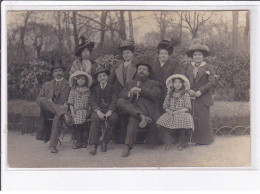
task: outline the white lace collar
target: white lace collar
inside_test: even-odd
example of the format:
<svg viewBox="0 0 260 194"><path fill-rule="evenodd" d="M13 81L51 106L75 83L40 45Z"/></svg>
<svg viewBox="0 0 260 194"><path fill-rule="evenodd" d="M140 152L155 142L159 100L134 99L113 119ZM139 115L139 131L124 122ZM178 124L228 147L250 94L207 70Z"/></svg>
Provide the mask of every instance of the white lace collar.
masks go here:
<svg viewBox="0 0 260 194"><path fill-rule="evenodd" d="M200 65L197 67L201 67L206 65L207 63L203 61L202 61ZM195 62L191 62L191 63L195 68Z"/></svg>

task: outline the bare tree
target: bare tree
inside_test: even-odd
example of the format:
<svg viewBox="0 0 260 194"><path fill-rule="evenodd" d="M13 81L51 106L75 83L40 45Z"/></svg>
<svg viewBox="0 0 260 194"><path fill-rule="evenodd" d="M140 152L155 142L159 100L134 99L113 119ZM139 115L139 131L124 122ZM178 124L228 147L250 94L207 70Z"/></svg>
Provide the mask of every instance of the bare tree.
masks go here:
<svg viewBox="0 0 260 194"><path fill-rule="evenodd" d="M180 42L182 42L182 31L183 23L182 25L183 19L183 14L181 11L180 16L180 20L179 25L180 29L179 36Z"/></svg>
<svg viewBox="0 0 260 194"><path fill-rule="evenodd" d="M77 27L77 11L73 11L72 14L72 18L73 32L74 39L75 45L75 47L76 49L79 43L79 39Z"/></svg>
<svg viewBox="0 0 260 194"><path fill-rule="evenodd" d="M101 29L99 30L101 31L100 40L99 46L103 46L105 38L106 26L107 14L108 16L108 11L102 11L100 25Z"/></svg>
<svg viewBox="0 0 260 194"><path fill-rule="evenodd" d="M57 50L58 57L61 57L62 55L63 40L64 34L64 30L62 26L61 19L62 21L61 14L63 12L59 11L55 11L54 13L56 17L55 20L56 18L56 22L57 30L55 27L54 31L58 41Z"/></svg>
<svg viewBox="0 0 260 194"><path fill-rule="evenodd" d="M20 32L20 37L17 47L18 45L17 52L17 56L24 54L24 55L26 59L27 53L25 47L24 40L26 32L27 24L31 14L34 12L31 11L27 11L25 15L24 16L24 23L22 27L21 25Z"/></svg>
<svg viewBox="0 0 260 194"><path fill-rule="evenodd" d="M246 44L248 44L250 27L249 22L249 11L247 11L246 14L246 26L244 32L244 39Z"/></svg>
<svg viewBox="0 0 260 194"><path fill-rule="evenodd" d="M209 12L203 11L180 11L182 12L177 12L177 13L182 21L183 21L185 25L181 26L185 28L186 28L190 31L192 35L192 39L196 38L201 27L202 26L212 18L213 12L210 12L210 14L206 14Z"/></svg>
<svg viewBox="0 0 260 194"><path fill-rule="evenodd" d="M161 40L165 39L165 37L166 31L169 25L169 21L167 19L167 12L165 11L160 11L160 14L157 15L155 12L155 16L156 18L158 25L159 23L160 33L160 38Z"/></svg>
<svg viewBox="0 0 260 194"><path fill-rule="evenodd" d="M232 11L233 21L232 37L232 44L233 48L237 48L238 44L238 11Z"/></svg>
<svg viewBox="0 0 260 194"><path fill-rule="evenodd" d="M134 39L133 30L133 25L132 12L130 11L128 11L129 21L129 31L130 31L129 35L129 39Z"/></svg>
<svg viewBox="0 0 260 194"><path fill-rule="evenodd" d="M125 26L124 11L120 11L119 14L120 12L119 21L119 28L118 32L119 34L119 38L123 40L126 40L126 35Z"/></svg>

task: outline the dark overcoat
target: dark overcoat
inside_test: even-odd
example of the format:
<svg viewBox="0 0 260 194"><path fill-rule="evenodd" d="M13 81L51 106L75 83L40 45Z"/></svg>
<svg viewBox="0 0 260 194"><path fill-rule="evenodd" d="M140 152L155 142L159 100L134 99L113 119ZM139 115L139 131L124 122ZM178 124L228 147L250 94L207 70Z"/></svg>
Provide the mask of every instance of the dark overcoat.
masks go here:
<svg viewBox="0 0 260 194"><path fill-rule="evenodd" d="M185 70L185 75L189 80L191 85L191 89L195 91L201 91L201 97L196 97L193 103L193 109L192 114L193 112L194 123L195 127L193 135L193 142L200 144L209 144L214 141L214 136L212 128L210 113L210 106L214 105L213 98L213 89L215 85L215 76L214 78L215 73L211 65L207 64L208 63L203 62L199 68L198 73L194 80L193 70L195 63L192 62L191 64L188 64Z"/></svg>
<svg viewBox="0 0 260 194"><path fill-rule="evenodd" d="M140 95L137 101L136 102L136 106L140 108L144 114L155 120L160 116L160 114L157 106L155 106L156 101L157 102L159 95L160 97L161 91L159 85L160 84L156 81L148 79L147 81L141 83L139 86L141 89ZM132 87L137 87L137 83L138 79L134 79L126 84L126 85L119 95L119 98L123 98L125 99L132 100L128 98L128 94Z"/></svg>
<svg viewBox="0 0 260 194"><path fill-rule="evenodd" d="M162 106L167 92L166 83L165 83L168 77L175 74L182 74L183 71L182 70L180 66L176 61L170 60L168 60L161 68L160 61L157 59L153 62L152 67L153 70L152 79L158 81L160 84L161 90L162 92L159 98L158 103L159 103L158 105L161 112L162 110Z"/></svg>
<svg viewBox="0 0 260 194"><path fill-rule="evenodd" d="M96 110L96 109L100 108L101 102L101 89L102 91L100 84L98 84L91 89L91 93L90 104L92 110ZM114 91L114 89L111 83L107 83L107 84L104 90L105 90L106 95L107 99L107 103L109 104L108 110L112 110L114 112L115 110L117 97Z"/></svg>

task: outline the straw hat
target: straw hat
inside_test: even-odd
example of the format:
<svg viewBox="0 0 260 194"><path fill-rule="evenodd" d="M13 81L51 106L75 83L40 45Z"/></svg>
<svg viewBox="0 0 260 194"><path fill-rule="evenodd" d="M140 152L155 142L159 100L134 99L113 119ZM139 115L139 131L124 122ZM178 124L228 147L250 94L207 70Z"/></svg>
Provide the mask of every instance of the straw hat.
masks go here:
<svg viewBox="0 0 260 194"><path fill-rule="evenodd" d="M78 46L75 53L75 56L80 57L82 52L85 48L91 49L91 51L94 47L94 42L89 40L90 39L87 39L83 36L80 37L81 42Z"/></svg>
<svg viewBox="0 0 260 194"><path fill-rule="evenodd" d="M186 76L179 74L175 74L173 75L168 78L167 78L166 82L166 86L168 89L171 82L171 80L176 79L174 78L179 78L183 80L184 81L184 85L187 92L188 91L190 90L190 83Z"/></svg>
<svg viewBox="0 0 260 194"><path fill-rule="evenodd" d="M194 39L191 44L187 52L186 51L187 56L192 58L193 56L194 51L201 51L205 57L209 55L210 51L208 47L205 45L201 43L203 42L199 39Z"/></svg>
<svg viewBox="0 0 260 194"><path fill-rule="evenodd" d="M88 80L88 86L89 88L92 84L92 78L88 73L81 71L77 71L72 74L71 75L69 79L69 83L71 87L73 87L73 83L76 77L80 75L81 75L85 76Z"/></svg>

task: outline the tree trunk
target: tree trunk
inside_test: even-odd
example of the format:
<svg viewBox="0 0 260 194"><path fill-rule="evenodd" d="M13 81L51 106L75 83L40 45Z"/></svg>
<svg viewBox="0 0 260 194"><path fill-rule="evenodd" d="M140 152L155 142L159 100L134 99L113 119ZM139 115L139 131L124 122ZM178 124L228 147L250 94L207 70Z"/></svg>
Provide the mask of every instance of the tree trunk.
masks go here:
<svg viewBox="0 0 260 194"><path fill-rule="evenodd" d="M126 40L126 36L125 25L124 15L124 11L120 11L119 24L119 38L123 40Z"/></svg>
<svg viewBox="0 0 260 194"><path fill-rule="evenodd" d="M244 33L244 37L245 43L247 46L249 42L249 32L250 28L249 25L250 27L249 22L249 11L247 11L246 16L246 25Z"/></svg>
<svg viewBox="0 0 260 194"><path fill-rule="evenodd" d="M238 11L232 11L233 21L232 37L232 44L233 48L237 48L238 46Z"/></svg>
<svg viewBox="0 0 260 194"><path fill-rule="evenodd" d="M20 57L23 51L25 58L27 54L25 49L24 40L25 35L26 31L27 24L30 16L31 12L27 12L25 16L24 22L24 26L22 27L21 28L20 38L19 40L17 52L17 56L18 56L20 55Z"/></svg>
<svg viewBox="0 0 260 194"><path fill-rule="evenodd" d="M134 39L133 30L133 26L132 13L131 11L128 11L129 21L129 31L130 29L129 39L133 39L132 40Z"/></svg>
<svg viewBox="0 0 260 194"><path fill-rule="evenodd" d="M72 21L73 27L73 32L75 44L75 51L77 47L78 47L79 41L77 26L77 11L73 11Z"/></svg>
<svg viewBox="0 0 260 194"><path fill-rule="evenodd" d="M106 21L108 13L108 11L102 11L101 20L101 33L99 46L103 46L105 38L106 26Z"/></svg>
<svg viewBox="0 0 260 194"><path fill-rule="evenodd" d="M182 13L181 11L181 15L180 18L181 16L180 21L180 30L179 34L180 40L180 44L182 41L182 22L183 18Z"/></svg>
<svg viewBox="0 0 260 194"><path fill-rule="evenodd" d="M59 59L62 55L62 36L61 21L61 15L59 10L57 13L58 18L57 16L58 31L58 54L59 56L58 55Z"/></svg>
<svg viewBox="0 0 260 194"><path fill-rule="evenodd" d="M67 11L66 14L66 38L69 51L69 53L72 53L73 52L72 47L72 42L70 38L71 36L71 32L72 34L70 27L70 11Z"/></svg>
<svg viewBox="0 0 260 194"><path fill-rule="evenodd" d="M192 34L192 39L194 39L198 37L197 32L198 31L193 31L191 32Z"/></svg>

